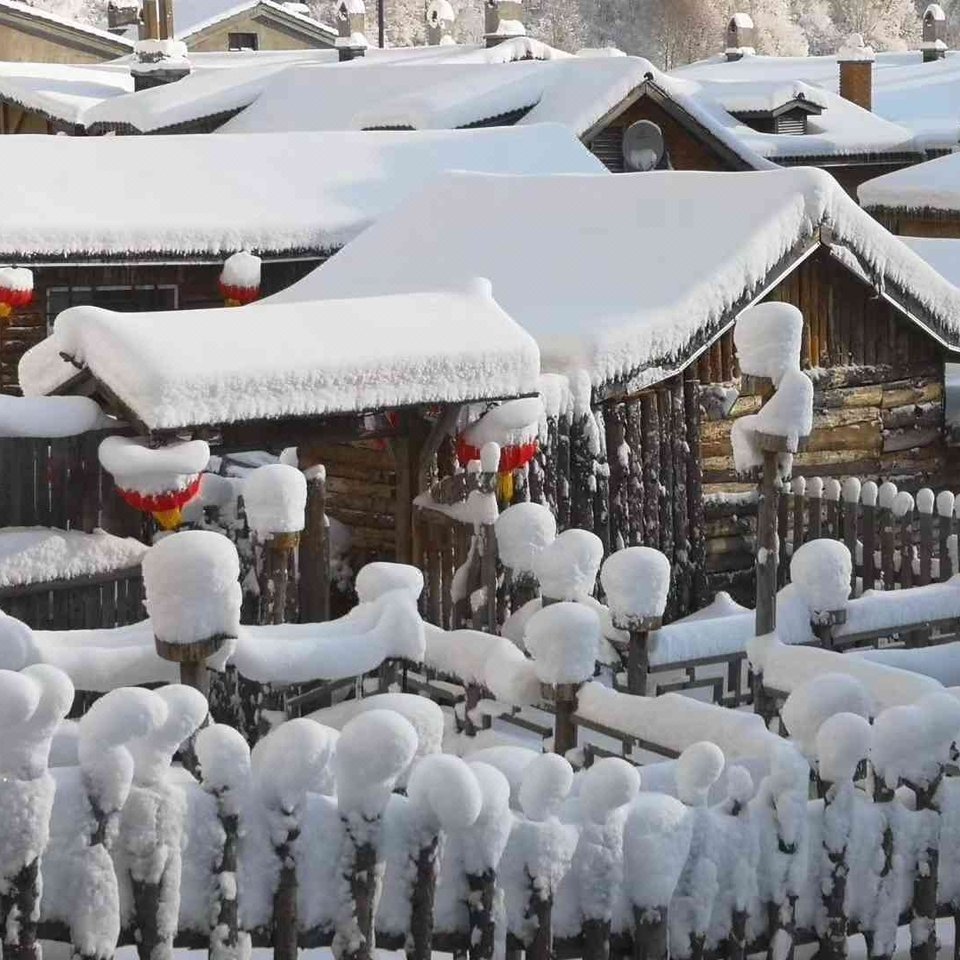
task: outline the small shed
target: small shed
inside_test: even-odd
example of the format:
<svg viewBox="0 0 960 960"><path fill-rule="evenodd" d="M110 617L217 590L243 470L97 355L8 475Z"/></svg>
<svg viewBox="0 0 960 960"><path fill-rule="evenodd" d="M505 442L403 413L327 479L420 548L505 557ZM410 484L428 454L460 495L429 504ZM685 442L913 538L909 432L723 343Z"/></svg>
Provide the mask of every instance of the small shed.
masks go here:
<svg viewBox="0 0 960 960"><path fill-rule="evenodd" d="M239 4L228 0L179 0L174 7L174 23L176 39L183 41L190 52L243 51L265 51L299 49L332 49L337 33L333 27L319 22L309 15L305 4L281 3L274 0L248 0Z"/></svg>
<svg viewBox="0 0 960 960"><path fill-rule="evenodd" d="M0 5L0 61L25 61L68 64L98 63L129 54L133 47L132 41L103 29L78 22L18 0L1 0Z"/></svg>

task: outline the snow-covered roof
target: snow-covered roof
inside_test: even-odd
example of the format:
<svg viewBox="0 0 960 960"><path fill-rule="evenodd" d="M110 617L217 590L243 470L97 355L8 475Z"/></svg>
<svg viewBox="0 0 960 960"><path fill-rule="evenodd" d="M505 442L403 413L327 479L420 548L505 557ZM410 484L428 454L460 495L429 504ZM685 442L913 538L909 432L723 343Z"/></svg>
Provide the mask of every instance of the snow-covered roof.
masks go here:
<svg viewBox="0 0 960 960"><path fill-rule="evenodd" d="M380 127L447 128L474 124L515 111L530 110L519 123L559 122L581 136L643 83L652 66L648 61L633 57L564 57L508 63L491 62L476 50L450 54L448 60L397 65L375 61L346 70L315 65L297 66L272 79L252 105L221 128L225 131L255 132L285 129L336 130Z"/></svg>
<svg viewBox="0 0 960 960"><path fill-rule="evenodd" d="M237 15L262 8L301 25L310 32L324 34L332 45L338 33L335 29L295 10L289 4L285 5L275 0L185 0L178 0L174 7L174 22L176 38L184 40Z"/></svg>
<svg viewBox="0 0 960 960"><path fill-rule="evenodd" d="M220 136L110 137L0 137L0 164L18 173L0 185L0 257L10 260L58 259L64 256L224 256L243 248L274 255L292 251L330 251L344 244L409 193L450 169L512 173L595 172L604 168L570 133L555 124L533 128L460 131L309 133ZM144 177L151 171L190 171L169 190L143 190Z"/></svg>
<svg viewBox="0 0 960 960"><path fill-rule="evenodd" d="M920 164L889 173L862 184L858 189L858 196L864 208L890 207L920 210L926 208L943 211L960 212L960 153L948 155Z"/></svg>
<svg viewBox="0 0 960 960"><path fill-rule="evenodd" d="M65 352L101 382L150 430L297 416L316 416L414 404L516 396L538 390L539 362L535 342L495 303L488 282L474 279L455 290L312 302L259 303L237 308L129 314L88 307L73 307L58 316L52 335L25 355L20 364L21 383L26 394L50 393L78 372L60 356Z"/></svg>
<svg viewBox="0 0 960 960"><path fill-rule="evenodd" d="M358 288L375 295L420 289L426 281L458 284L476 273L489 277L499 304L539 341L544 370L586 369L595 387L628 380L631 389L659 380L684 362L753 298L759 297L800 254L802 245L818 242L821 224L830 226L834 253L853 269L883 285L888 296L904 290L928 327L953 345L960 342L960 292L857 206L825 171L807 168L744 173L668 172L598 176L515 177L449 174L407 200L321 267L271 300L283 302L343 296Z"/></svg>
<svg viewBox="0 0 960 960"><path fill-rule="evenodd" d="M14 15L25 16L44 22L61 29L66 29L91 38L101 43L112 45L120 52L125 48L132 49L133 42L102 28L67 18L37 6L17 0L0 0L0 11L4 11Z"/></svg>
<svg viewBox="0 0 960 960"><path fill-rule="evenodd" d="M901 237L903 243L925 260L933 269L960 289L960 239L952 238L937 238Z"/></svg>
<svg viewBox="0 0 960 960"><path fill-rule="evenodd" d="M910 130L924 147L949 147L960 142L960 52L947 51L944 58L924 63L920 51L877 53L873 67L873 112L877 116ZM747 56L733 63L717 57L680 68L671 75L677 78L699 81L758 81L768 83L800 81L838 93L839 69L836 55L812 57Z"/></svg>

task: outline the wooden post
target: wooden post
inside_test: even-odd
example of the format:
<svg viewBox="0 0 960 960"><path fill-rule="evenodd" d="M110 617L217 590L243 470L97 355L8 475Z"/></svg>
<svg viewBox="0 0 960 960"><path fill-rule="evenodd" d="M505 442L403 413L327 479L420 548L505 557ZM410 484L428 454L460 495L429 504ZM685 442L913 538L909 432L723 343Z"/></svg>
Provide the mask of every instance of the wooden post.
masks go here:
<svg viewBox="0 0 960 960"><path fill-rule="evenodd" d="M763 470L759 494L757 540L758 549L755 563L756 579L756 608L755 631L757 637L772 633L776 626L776 602L778 553L777 542L777 490L779 481L777 450L761 445L763 452Z"/></svg>
<svg viewBox="0 0 960 960"><path fill-rule="evenodd" d="M644 534L645 512L642 449L643 445L640 402L635 399L627 402L625 406L627 431L626 438L628 449L627 453L629 458L628 471L629 524L627 542L627 546L638 545L644 543Z"/></svg>
<svg viewBox="0 0 960 960"><path fill-rule="evenodd" d="M911 785L916 798L916 808L918 812L928 812L937 819L938 828L925 833L931 842L920 851L921 862L914 879L914 888L911 909L911 960L937 960L936 922L938 911L939 830L940 810L937 796L945 772L941 765L938 773L930 783L919 785Z"/></svg>
<svg viewBox="0 0 960 960"><path fill-rule="evenodd" d="M571 526L571 489L573 481L571 474L571 427L570 418L567 413L562 413L558 421L557 450L557 503L556 512L558 533Z"/></svg>
<svg viewBox="0 0 960 960"><path fill-rule="evenodd" d="M876 531L877 527L876 508L874 503L868 503L864 501L861 505L861 537L863 545L862 586L863 591L875 588L877 576L876 561Z"/></svg>
<svg viewBox="0 0 960 960"><path fill-rule="evenodd" d="M571 520L572 526L593 532L594 527L593 488L595 481L594 460L589 441L592 425L589 421L592 415L589 408L584 412L575 414L570 426L570 474L572 509Z"/></svg>
<svg viewBox="0 0 960 960"><path fill-rule="evenodd" d="M212 791L217 801L217 814L223 833L223 844L218 862L214 868L217 875L236 875L238 864L239 818L237 798L229 796L229 787L225 787ZM240 937L237 891L219 883L216 888L217 892L216 918L211 936L211 956L217 951L230 950L237 947Z"/></svg>
<svg viewBox="0 0 960 960"><path fill-rule="evenodd" d="M826 528L824 536L837 540L842 540L840 528L840 503L841 487L838 479L830 477L824 482L823 495L826 506Z"/></svg>
<svg viewBox="0 0 960 960"><path fill-rule="evenodd" d="M953 493L949 491L942 491L937 495L936 504L937 511L938 553L938 580L943 583L953 575L952 564L949 554L949 540L952 530L953 514L956 502Z"/></svg>
<svg viewBox="0 0 960 960"><path fill-rule="evenodd" d="M528 874L529 893L528 910L528 916L532 915L535 919L535 927L532 939L526 948L525 955L526 960L554 960L553 946L552 919L553 895L543 891L535 884L532 876Z"/></svg>
<svg viewBox="0 0 960 960"><path fill-rule="evenodd" d="M411 900L410 931L405 953L408 960L430 960L432 953L432 941L434 922L434 908L439 837L435 835L431 841L419 849L415 863L415 878Z"/></svg>
<svg viewBox="0 0 960 960"><path fill-rule="evenodd" d="M686 453L687 437L684 403L683 381L677 376L673 381L670 392L670 404L672 424L671 436L674 479L674 492L670 498L673 520L674 565L676 585L674 590L676 614L681 616L692 612L691 599L690 538L687 492L687 471L688 459Z"/></svg>
<svg viewBox="0 0 960 960"><path fill-rule="evenodd" d="M494 908L496 893L496 871L488 868L480 874L467 874L469 893L467 902L469 921L469 960L492 960L495 950L495 917Z"/></svg>
<svg viewBox="0 0 960 960"><path fill-rule="evenodd" d="M851 597L856 596L857 574L857 552L860 535L858 528L860 487L858 482L855 489L848 490L845 486L842 508L843 512L843 524L844 542L850 552L852 565L851 578ZM864 541L864 555L861 569L865 588L866 586L866 545ZM846 496L849 491L850 496Z"/></svg>
<svg viewBox="0 0 960 960"><path fill-rule="evenodd" d="M40 913L40 858L39 851L10 881L10 892L4 898L3 957L7 960L41 960L42 954L37 936Z"/></svg>
<svg viewBox="0 0 960 960"><path fill-rule="evenodd" d="M567 752L576 748L577 744L577 728L573 718L576 714L579 685L575 684L557 684L556 686L542 685L541 689L544 699L553 702L555 714L554 737L553 752L561 756L565 756Z"/></svg>
<svg viewBox="0 0 960 960"><path fill-rule="evenodd" d="M280 624L287 622L290 591L291 570L294 566L300 540L300 533L275 533L265 542L263 559L264 567L261 590L261 623Z"/></svg>
<svg viewBox="0 0 960 960"><path fill-rule="evenodd" d="M180 669L181 683L193 687L206 695L208 686L207 679L207 671L205 661L219 651L227 637L222 635L217 635L206 639L184 644L167 642L155 637L155 647L159 656L166 660L179 663Z"/></svg>
<svg viewBox="0 0 960 960"><path fill-rule="evenodd" d="M822 504L823 482L820 477L812 477L807 480L807 498L809 539L814 540L822 537Z"/></svg>
<svg viewBox="0 0 960 960"><path fill-rule="evenodd" d="M636 695L646 695L647 682L649 671L649 632L660 628L662 621L659 617L640 618L626 623L617 621L615 625L617 629L629 631L629 639L627 673L627 692Z"/></svg>
<svg viewBox="0 0 960 960"><path fill-rule="evenodd" d="M660 443L659 416L656 393L651 392L641 395L641 406L642 456L644 493L644 527L643 540L644 544L656 548L660 545Z"/></svg>
<svg viewBox="0 0 960 960"><path fill-rule="evenodd" d="M307 498L305 514L305 529L300 541L299 556L299 621L307 623L327 621L330 617L330 546L328 521L326 515L326 486L325 471L319 466L304 465L301 461L307 480Z"/></svg>
<svg viewBox="0 0 960 960"><path fill-rule="evenodd" d="M917 495L918 523L920 540L919 549L919 566L918 585L923 586L928 585L932 578L932 568L934 533L934 521L933 516L934 496L931 490L920 490Z"/></svg>
<svg viewBox="0 0 960 960"><path fill-rule="evenodd" d="M643 910L634 906L633 960L668 960L668 928L667 905L660 908Z"/></svg>
<svg viewBox="0 0 960 960"><path fill-rule="evenodd" d="M481 550L481 574L485 597L483 612L484 622L479 628L494 634L498 632L497 608L497 553L495 529L494 524L483 524L481 528L480 538Z"/></svg>
<svg viewBox="0 0 960 960"><path fill-rule="evenodd" d="M700 418L700 382L696 379L685 379L684 384L684 414L686 429L687 468L686 472L687 494L687 512L689 528L689 560L692 571L691 607L696 610L706 602L705 537L706 530L704 513Z"/></svg>
<svg viewBox="0 0 960 960"><path fill-rule="evenodd" d="M626 412L624 404L612 404L607 407L604 419L606 434L607 459L609 467L609 494L610 548L615 551L630 544L629 524L630 504L629 491L630 477L629 468L630 452L626 442Z"/></svg>
<svg viewBox="0 0 960 960"><path fill-rule="evenodd" d="M881 506L879 510L879 518L881 526L881 568L883 589L890 590L894 588L895 584L894 552L895 534L892 511L888 508Z"/></svg>

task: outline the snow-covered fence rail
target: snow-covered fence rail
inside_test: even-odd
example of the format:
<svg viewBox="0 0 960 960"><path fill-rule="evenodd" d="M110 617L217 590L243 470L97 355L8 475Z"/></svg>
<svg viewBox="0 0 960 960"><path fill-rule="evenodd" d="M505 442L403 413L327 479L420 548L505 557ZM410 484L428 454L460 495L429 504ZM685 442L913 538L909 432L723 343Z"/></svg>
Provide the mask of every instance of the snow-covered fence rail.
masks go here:
<svg viewBox="0 0 960 960"><path fill-rule="evenodd" d="M5 955L30 960L36 938L69 941L76 956L108 960L120 943L136 943L145 956L167 955L174 946L206 947L218 959L248 956L249 945L272 946L278 959L291 960L299 948L331 945L337 958L368 958L375 944L423 960L438 950L488 960L504 945L543 957L554 955L599 960L613 951L661 959L717 956L736 960L772 945L780 955L799 942L819 942L825 957L842 958L849 934L865 934L882 958L891 956L898 925L908 920L915 958L935 960L935 916L955 913L960 889L960 781L945 774L960 731L960 702L940 692L883 712L866 724L868 694L849 678L796 691L784 712L794 741L773 737L753 718L749 735L733 733L725 747L693 741L655 776L610 757L577 774L561 756L528 754L521 769L509 769L493 750L462 759L438 753L441 727L383 698L334 729L309 719L289 720L252 751L233 729L216 724L197 732L207 708L201 694L181 686L113 690L82 718L72 738L59 728L71 694L68 680L52 667L32 667L20 674L0 670L3 790L0 823L5 835L3 921ZM170 761L189 742L198 761L195 776ZM812 773L822 800L808 800ZM47 769L52 742L57 765Z"/></svg>
<svg viewBox="0 0 960 960"><path fill-rule="evenodd" d="M956 539L960 526L959 503L951 491L919 490L915 496L888 481L880 485L851 478L842 484L834 478L827 479L796 477L786 486L779 502L780 524L781 583L786 582L786 562L792 553L807 541L824 537L844 541L856 559L851 585L856 595L871 589L899 589L946 580L960 570L957 564Z"/></svg>

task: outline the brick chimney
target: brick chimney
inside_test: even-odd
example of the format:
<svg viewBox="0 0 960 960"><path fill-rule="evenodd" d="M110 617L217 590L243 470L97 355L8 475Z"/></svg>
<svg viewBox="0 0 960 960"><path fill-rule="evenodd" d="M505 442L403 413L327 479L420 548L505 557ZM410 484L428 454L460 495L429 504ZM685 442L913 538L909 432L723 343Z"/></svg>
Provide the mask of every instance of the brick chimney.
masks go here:
<svg viewBox="0 0 960 960"><path fill-rule="evenodd" d="M451 45L455 43L452 32L456 16L449 0L430 0L426 10L427 32L427 41L429 45Z"/></svg>
<svg viewBox="0 0 960 960"><path fill-rule="evenodd" d="M842 97L867 110L872 110L872 90L873 68L875 57L873 49L865 44L861 34L852 34L845 41L838 52L837 57L839 68L839 92Z"/></svg>
<svg viewBox="0 0 960 960"><path fill-rule="evenodd" d="M339 61L347 61L364 56L368 43L365 34L365 6L363 0L340 0L337 6L337 20L338 36L335 43L339 53Z"/></svg>
<svg viewBox="0 0 960 960"><path fill-rule="evenodd" d="M523 8L521 0L485 0L485 42L487 47L491 47L511 38L526 35L523 19Z"/></svg>
<svg viewBox="0 0 960 960"><path fill-rule="evenodd" d="M735 61L740 59L745 55L751 55L755 53L756 39L756 29L751 16L747 13L737 12L729 19L725 33L725 53L727 61Z"/></svg>
<svg viewBox="0 0 960 960"><path fill-rule="evenodd" d="M923 62L929 62L944 58L947 48L946 40L947 32L947 19L943 8L937 3L930 3L924 13L922 23L922 38L921 47Z"/></svg>

